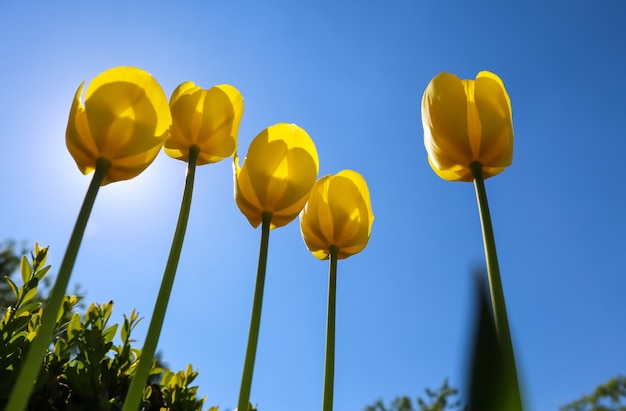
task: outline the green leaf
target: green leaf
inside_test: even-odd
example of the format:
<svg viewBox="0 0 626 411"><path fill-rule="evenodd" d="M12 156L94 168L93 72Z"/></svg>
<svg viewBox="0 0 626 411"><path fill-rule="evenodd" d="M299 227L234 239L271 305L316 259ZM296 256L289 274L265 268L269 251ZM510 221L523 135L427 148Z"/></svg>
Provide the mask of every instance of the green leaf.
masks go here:
<svg viewBox="0 0 626 411"><path fill-rule="evenodd" d="M78 313L74 313L72 316L71 320L69 321L67 330L68 338L69 339L75 338L79 335L82 328L82 324L80 319L80 315Z"/></svg>
<svg viewBox="0 0 626 411"><path fill-rule="evenodd" d="M31 303L22 305L22 306L17 309L16 314L16 315L20 315L22 313L27 313L34 312L38 311L42 303L38 302L33 302Z"/></svg>
<svg viewBox="0 0 626 411"><path fill-rule="evenodd" d="M38 285L38 281L35 277L28 282L28 287L25 287L27 290L24 296L23 295L22 303L24 303L33 299L37 294L38 288L37 283Z"/></svg>
<svg viewBox="0 0 626 411"><path fill-rule="evenodd" d="M21 263L21 268L20 268L22 280L24 284L28 283L30 279L32 274L32 270L30 265L26 256L22 256Z"/></svg>
<svg viewBox="0 0 626 411"><path fill-rule="evenodd" d="M35 273L36 278L39 280L40 280L47 274L51 267L52 266L48 265Z"/></svg>
<svg viewBox="0 0 626 411"><path fill-rule="evenodd" d="M484 281L477 281L477 306L474 323L474 333L471 366L468 374L470 385L469 409L484 411L521 411L519 404L520 393L516 382L515 367L504 353L497 331L490 304L488 289Z"/></svg>
<svg viewBox="0 0 626 411"><path fill-rule="evenodd" d="M15 295L16 298L18 298L19 294L18 288L14 282L7 276L5 276L5 278L9 285Z"/></svg>
<svg viewBox="0 0 626 411"><path fill-rule="evenodd" d="M44 264L47 258L47 254L49 247L47 246L43 248L39 247L39 243L35 243L35 255L36 255L34 263L35 267L38 267Z"/></svg>
<svg viewBox="0 0 626 411"><path fill-rule="evenodd" d="M102 335L105 342L105 343L109 343L112 341L116 334L117 330L119 324L116 323L110 327L105 330Z"/></svg>
<svg viewBox="0 0 626 411"><path fill-rule="evenodd" d="M130 324L126 317L125 317L122 325L121 334L122 343L127 345L129 334L130 336Z"/></svg>

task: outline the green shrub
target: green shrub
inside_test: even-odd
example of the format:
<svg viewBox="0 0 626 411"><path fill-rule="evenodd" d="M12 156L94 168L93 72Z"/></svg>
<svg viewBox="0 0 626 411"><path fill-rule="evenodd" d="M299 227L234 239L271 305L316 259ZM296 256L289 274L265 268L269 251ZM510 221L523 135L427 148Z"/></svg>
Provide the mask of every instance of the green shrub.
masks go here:
<svg viewBox="0 0 626 411"><path fill-rule="evenodd" d="M79 297L66 295L58 315L53 340L48 348L28 406L28 410L57 410L74 411L91 410L113 411L121 409L141 351L132 347L131 333L140 320L134 309L129 316L124 315L124 323L108 325L114 303L92 304L81 314L77 312ZM40 248L37 244L30 261L25 256L21 259L20 270L23 284L20 288L8 275L5 279L12 291L11 305L5 304L0 322L0 409L4 409L33 338L37 335L45 305L39 291L39 285L51 266L45 266L48 248ZM197 399L197 386L189 386L198 374L190 365L184 370L176 372L160 367L156 360L152 364L150 384L145 387L140 411L149 411L166 409L176 411L200 411L206 398ZM113 343L119 329L120 344ZM208 411L217 411L216 406Z"/></svg>

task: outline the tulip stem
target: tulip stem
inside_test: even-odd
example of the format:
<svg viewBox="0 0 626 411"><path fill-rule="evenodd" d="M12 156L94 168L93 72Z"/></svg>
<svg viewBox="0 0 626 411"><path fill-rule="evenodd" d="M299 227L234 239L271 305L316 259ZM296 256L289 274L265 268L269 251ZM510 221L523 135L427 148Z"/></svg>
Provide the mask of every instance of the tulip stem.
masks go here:
<svg viewBox="0 0 626 411"><path fill-rule="evenodd" d="M248 411L252 380L259 333L266 270L268 250L270 226L272 214L268 212L262 212L262 231L255 290L253 300L253 306L248 340L238 404L238 411Z"/></svg>
<svg viewBox="0 0 626 411"><path fill-rule="evenodd" d="M330 251L329 258L330 259L329 274L328 302L327 315L326 351L324 377L323 396L323 411L332 411L333 407L334 379L335 347L335 324L336 302L336 276L337 270L338 248L332 245L329 250Z"/></svg>
<svg viewBox="0 0 626 411"><path fill-rule="evenodd" d="M124 403L123 411L138 411L143 393L153 362L154 355L160 335L180 256L187 226L192 198L195 175L196 164L200 150L198 146L192 145L189 150L189 157L185 185L178 219L169 255L162 280L144 345L138 360L138 364Z"/></svg>
<svg viewBox="0 0 626 411"><path fill-rule="evenodd" d="M511 388L513 397L509 410L522 410L522 406L516 369L514 353L510 332L507 314L496 249L495 241L482 171L482 164L479 162L475 162L470 165L474 178L474 183L480 216L483 235L492 306L496 329L505 361L510 369L506 372L511 372L512 384Z"/></svg>
<svg viewBox="0 0 626 411"><path fill-rule="evenodd" d="M96 161L95 171L80 210L54 285L44 309L41 325L31 344L6 408L7 410L22 411L26 408L40 370L45 352L51 341L59 312L64 298L71 274L95 199L106 174L111 165L109 160L101 158Z"/></svg>

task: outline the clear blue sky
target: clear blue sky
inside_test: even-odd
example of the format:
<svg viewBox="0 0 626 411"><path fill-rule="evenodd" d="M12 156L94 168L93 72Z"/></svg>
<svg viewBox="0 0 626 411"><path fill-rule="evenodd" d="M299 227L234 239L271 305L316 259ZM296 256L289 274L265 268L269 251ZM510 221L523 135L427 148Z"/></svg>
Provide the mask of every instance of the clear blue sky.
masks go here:
<svg viewBox="0 0 626 411"><path fill-rule="evenodd" d="M484 264L482 241L473 185L441 181L427 164L420 114L421 95L431 78L443 70L471 79L481 70L492 70L503 79L512 101L515 138L514 165L487 183L511 327L528 410L554 410L626 369L626 334L625 185L626 5L620 0L530 1L280 1L80 2L6 1L0 2L0 159L4 188L0 217L0 237L50 245L52 266L59 266L90 178L79 172L65 147L65 129L72 98L80 83L115 65L134 65L152 73L168 95L183 81L191 80L204 87L227 82L238 88L246 99L238 152L244 156L251 139L265 127L284 120L305 127L318 146L321 176L352 167L368 180L376 220L369 246L362 253L339 263L335 410L357 411L381 397L387 402L397 395L418 395L450 378L451 384L463 388L472 300L472 270ZM186 240L159 347L170 368L181 369L190 362L200 370L199 393L224 411L236 407L250 317L260 232L251 228L234 204L231 161L199 167ZM186 164L163 155L137 179L105 186L99 193L72 278L87 294L87 301L115 301L114 320L136 308L144 318L134 336L143 341L170 246L182 192ZM252 398L262 411L316 410L321 408L328 263L314 259L302 243L297 222L271 232L267 280Z"/></svg>

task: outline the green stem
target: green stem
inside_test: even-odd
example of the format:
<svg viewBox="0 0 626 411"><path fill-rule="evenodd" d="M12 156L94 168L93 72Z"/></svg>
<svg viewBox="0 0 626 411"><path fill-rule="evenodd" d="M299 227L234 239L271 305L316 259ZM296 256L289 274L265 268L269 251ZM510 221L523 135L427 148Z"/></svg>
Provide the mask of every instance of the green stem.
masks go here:
<svg viewBox="0 0 626 411"><path fill-rule="evenodd" d="M252 380L259 332L265 279L269 239L270 226L272 214L268 212L263 212L262 217L262 231L257 273L249 335L244 365L241 385L238 403L238 411L248 411Z"/></svg>
<svg viewBox="0 0 626 411"><path fill-rule="evenodd" d="M510 377L512 380L512 400L515 405L509 410L522 410L521 398L516 369L515 360L508 320L505 301L497 256L495 241L484 182L482 171L482 164L478 162L474 162L470 166L473 173L476 193L482 228L487 266L491 298L496 330L501 347L505 362L508 368L507 372L511 372Z"/></svg>
<svg viewBox="0 0 626 411"><path fill-rule="evenodd" d="M335 345L335 330L336 296L336 280L338 248L331 245L330 252L329 285L328 298L327 321L326 346L325 368L324 373L323 402L323 411L332 411L333 407L334 379Z"/></svg>
<svg viewBox="0 0 626 411"><path fill-rule="evenodd" d="M80 210L54 285L44 309L41 326L32 342L7 405L6 410L23 411L26 407L35 384L36 379L39 373L44 355L52 339L57 319L65 294L87 223L100 186L111 164L109 160L101 158L97 161L94 174Z"/></svg>
<svg viewBox="0 0 626 411"><path fill-rule="evenodd" d="M154 356L164 320L169 299L173 285L186 231L191 205L197 159L200 151L199 147L193 145L190 149L185 186L178 220L169 255L162 280L144 345L140 355L135 374L131 382L122 411L137 411L141 401L145 385L152 367Z"/></svg>

